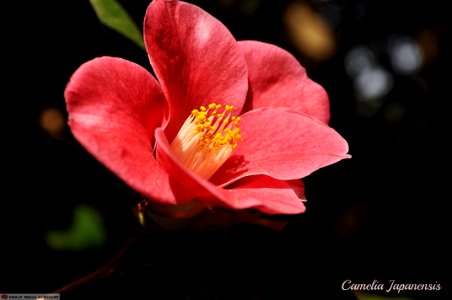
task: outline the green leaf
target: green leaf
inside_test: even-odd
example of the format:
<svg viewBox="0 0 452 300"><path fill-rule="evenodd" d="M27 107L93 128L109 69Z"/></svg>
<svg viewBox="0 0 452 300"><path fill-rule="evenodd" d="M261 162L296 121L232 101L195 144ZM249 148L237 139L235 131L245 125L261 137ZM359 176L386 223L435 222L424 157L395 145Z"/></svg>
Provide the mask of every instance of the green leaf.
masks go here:
<svg viewBox="0 0 452 300"><path fill-rule="evenodd" d="M247 0L245 1L241 1L239 2L240 4L239 8L241 12L245 14L250 15L254 14L258 9L261 3L260 4L260 0Z"/></svg>
<svg viewBox="0 0 452 300"><path fill-rule="evenodd" d="M57 250L69 250L78 251L97 247L101 246L105 243L107 235L100 216L98 214L92 207L84 205L78 205L74 210L73 222L71 226L68 230L58 231L51 231L46 234L47 245L52 249Z"/></svg>
<svg viewBox="0 0 452 300"><path fill-rule="evenodd" d="M118 1L114 0L90 0L90 2L93 7L95 12L101 23L114 30L129 39L141 48L145 50L142 33L127 12L121 5Z"/></svg>
<svg viewBox="0 0 452 300"><path fill-rule="evenodd" d="M374 294L358 292L355 292L356 297L357 295L358 300L413 300L412 298L395 296L383 296Z"/></svg>

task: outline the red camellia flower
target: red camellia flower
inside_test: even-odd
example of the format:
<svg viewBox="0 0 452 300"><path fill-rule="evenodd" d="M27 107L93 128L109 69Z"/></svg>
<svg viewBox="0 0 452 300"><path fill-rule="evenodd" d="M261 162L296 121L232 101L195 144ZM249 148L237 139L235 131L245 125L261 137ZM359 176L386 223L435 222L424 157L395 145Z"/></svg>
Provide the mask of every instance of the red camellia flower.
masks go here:
<svg viewBox="0 0 452 300"><path fill-rule="evenodd" d="M72 76L65 91L70 127L75 137L91 154L161 211L171 212L175 216L193 214L203 209L218 206L236 209L252 208L268 214L295 214L304 212L304 187L301 179L320 168L349 157L347 142L334 130L327 125L329 118L329 99L324 89L308 78L305 70L292 55L277 46L255 41L236 41L224 25L199 7L181 1L155 0L148 7L144 23L144 38L151 65L156 75L157 80L143 67L121 58L109 57L96 58L82 65Z"/></svg>

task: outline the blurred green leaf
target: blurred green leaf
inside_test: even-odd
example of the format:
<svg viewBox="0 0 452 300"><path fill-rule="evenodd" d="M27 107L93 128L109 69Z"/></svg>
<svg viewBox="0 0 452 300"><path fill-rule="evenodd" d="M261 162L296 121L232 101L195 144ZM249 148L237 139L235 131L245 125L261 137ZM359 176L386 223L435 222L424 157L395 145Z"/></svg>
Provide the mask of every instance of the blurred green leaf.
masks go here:
<svg viewBox="0 0 452 300"><path fill-rule="evenodd" d="M383 296L374 294L370 294L366 293L356 292L355 294L358 299L359 300L413 300L412 298L404 297L400 297L396 296L396 297Z"/></svg>
<svg viewBox="0 0 452 300"><path fill-rule="evenodd" d="M247 0L245 1L239 1L240 5L240 9L242 13L249 15L251 15L255 14L258 9L260 5L260 0Z"/></svg>
<svg viewBox="0 0 452 300"><path fill-rule="evenodd" d="M89 0L94 9L96 14L99 19L101 23L114 30L132 41L141 48L145 50L142 33L127 12L121 5L118 1L114 0Z"/></svg>
<svg viewBox="0 0 452 300"><path fill-rule="evenodd" d="M50 248L56 250L69 250L78 251L102 246L106 240L106 233L101 218L93 208L85 205L80 205L75 208L74 213L73 222L71 226L68 230L58 231L51 231L47 233L46 238L47 243Z"/></svg>

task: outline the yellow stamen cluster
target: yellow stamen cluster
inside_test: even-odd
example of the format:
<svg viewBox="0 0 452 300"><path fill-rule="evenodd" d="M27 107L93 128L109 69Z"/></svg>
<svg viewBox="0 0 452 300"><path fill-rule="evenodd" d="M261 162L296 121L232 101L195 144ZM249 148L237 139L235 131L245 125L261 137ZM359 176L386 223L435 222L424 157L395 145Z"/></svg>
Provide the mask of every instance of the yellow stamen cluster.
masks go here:
<svg viewBox="0 0 452 300"><path fill-rule="evenodd" d="M171 144L172 151L180 160L183 164L203 178L209 179L230 156L233 150L238 146L238 142L242 140L239 127L240 117L233 116L234 108L232 105L225 105L224 108L221 104L211 103L207 107L202 106L198 109L194 109L184 123L176 137Z"/></svg>

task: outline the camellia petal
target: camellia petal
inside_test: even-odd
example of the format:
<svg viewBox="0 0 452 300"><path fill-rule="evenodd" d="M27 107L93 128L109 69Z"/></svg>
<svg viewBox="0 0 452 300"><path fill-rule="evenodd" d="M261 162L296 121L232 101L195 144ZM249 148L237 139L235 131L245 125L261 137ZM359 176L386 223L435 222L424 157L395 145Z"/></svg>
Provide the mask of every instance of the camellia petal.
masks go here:
<svg viewBox="0 0 452 300"><path fill-rule="evenodd" d="M213 184L201 178L180 164L171 152L169 145L162 130L158 128L155 133L157 146L157 159L165 168L175 183L179 183L179 188L178 200L185 202L195 199L208 205L218 205L238 209L255 208L270 214L291 214L303 212L305 208L297 194L301 192L301 187L300 183L280 181L266 176L253 176L243 179L224 189Z"/></svg>
<svg viewBox="0 0 452 300"><path fill-rule="evenodd" d="M169 184L168 175L160 168L153 155L153 136L154 128L162 122L163 111L165 101L159 85L149 72L137 64L119 58L107 57L100 57L92 60L82 65L72 76L65 90L65 96L70 119L69 124L75 137L90 153L133 188L145 196L164 203L176 203Z"/></svg>
<svg viewBox="0 0 452 300"><path fill-rule="evenodd" d="M243 140L230 158L217 172L211 179L214 183L223 185L243 177L251 175L262 174L283 180L290 180L296 178L302 178L323 167L334 163L345 158L349 158L347 142L333 129L321 122L308 116L282 108L262 108L250 111L241 116L241 131Z"/></svg>
<svg viewBox="0 0 452 300"><path fill-rule="evenodd" d="M222 23L198 7L184 2L163 0L153 0L146 13L144 32L146 46L150 61L169 103L169 115L170 121L165 131L170 143L176 134L180 127L193 109L212 102L225 103L236 107L236 111L240 112L245 101L248 85L247 67L244 57L232 35Z"/></svg>
<svg viewBox="0 0 452 300"><path fill-rule="evenodd" d="M328 96L323 87L311 80L307 75L306 71L294 57L286 51L274 45L255 41L241 41L237 43L245 56L248 66L250 89L249 94L251 97L251 109L270 106L274 106L279 107L284 106L311 116L327 124L330 117Z"/></svg>
<svg viewBox="0 0 452 300"><path fill-rule="evenodd" d="M212 199L221 198L222 196L215 186L200 178L181 164L171 151L170 146L165 134L161 128L157 128L155 132L156 153L157 161L171 177L171 184L176 194L179 203L189 202L193 200L197 200L204 203L211 204L216 204L211 202Z"/></svg>
<svg viewBox="0 0 452 300"><path fill-rule="evenodd" d="M299 198L304 201L306 201L305 190L304 182L300 179L294 179L296 180L292 180L286 181L294 191Z"/></svg>
<svg viewBox="0 0 452 300"><path fill-rule="evenodd" d="M231 198L241 199L238 201L247 201L252 203L254 201L260 204L255 204L253 208L257 209L265 213L272 214L296 214L305 212L305 207L302 201L292 187L288 182L278 180L265 176L251 176L242 179L234 183L234 188L229 190Z"/></svg>

